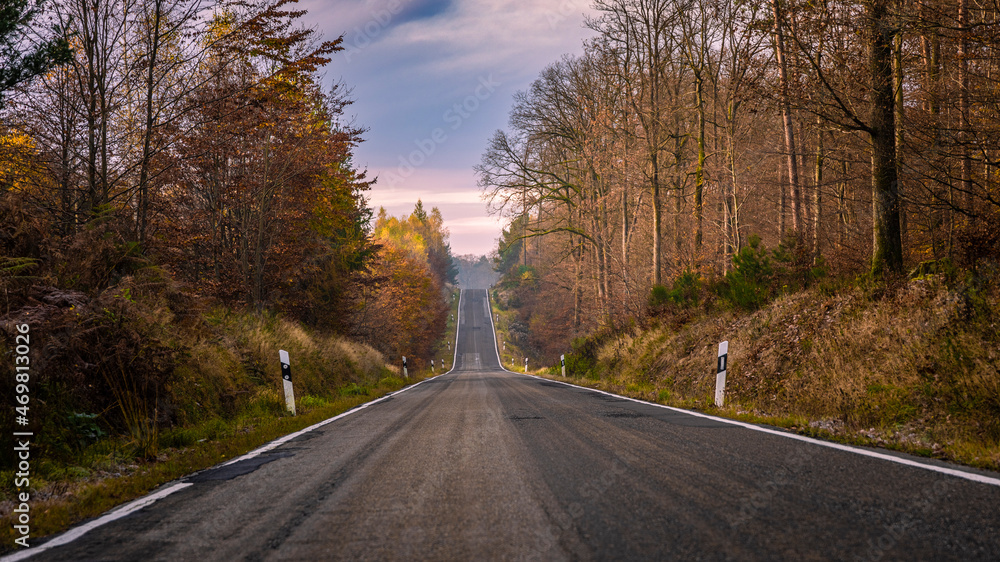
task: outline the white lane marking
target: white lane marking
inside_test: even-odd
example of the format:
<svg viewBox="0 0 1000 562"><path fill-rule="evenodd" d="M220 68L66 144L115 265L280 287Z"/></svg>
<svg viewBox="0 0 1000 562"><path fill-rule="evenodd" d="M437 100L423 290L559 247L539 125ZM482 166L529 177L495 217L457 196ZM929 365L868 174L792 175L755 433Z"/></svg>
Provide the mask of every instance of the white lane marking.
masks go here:
<svg viewBox="0 0 1000 562"><path fill-rule="evenodd" d="M358 406L352 409L330 418L321 421L313 425L293 433L286 435L264 445L240 457L235 458L221 465L226 466L245 460L253 458L274 449L283 444L304 434L324 426L328 424L358 412L370 406L409 390L437 377L430 377L417 383Z"/></svg>
<svg viewBox="0 0 1000 562"><path fill-rule="evenodd" d="M752 424L641 400L604 391L560 381L512 371L504 368L501 360L501 370L515 374L540 379L615 397L646 405L650 405L693 416L707 419L781 437L891 462L923 469L964 479L987 485L1000 486L1000 479L983 475L950 468L927 464L912 460L870 450L862 449L838 443L821 440L788 432L771 429ZM499 349L497 355L499 361Z"/></svg>
<svg viewBox="0 0 1000 562"><path fill-rule="evenodd" d="M870 450L862 449L850 446L759 426L752 424L645 401L604 391L572 384L566 382L529 375L521 375L541 379L615 397L646 405L650 405L693 416L703 418L760 432L860 455L895 463L924 469L984 484L995 486L1000 486L1000 479L983 475L950 468L927 464L912 460Z"/></svg>
<svg viewBox="0 0 1000 562"><path fill-rule="evenodd" d="M494 338L494 347L496 354L498 364L502 370L507 371L504 367L500 356L499 345L496 336L496 329L493 320L493 315L489 291L487 291L487 297L486 302L488 311L488 315L491 324L491 328Z"/></svg>
<svg viewBox="0 0 1000 562"><path fill-rule="evenodd" d="M36 547L31 547L0 559L0 562L14 562L28 558L51 548L70 543L90 531L141 509L177 491L193 485L192 483L182 482L150 495L137 499L106 514L93 521L74 528ZM217 466L226 466L258 456L308 432L360 411L368 407L413 388L436 377L431 377L420 382L361 405L336 416L327 419L301 430L274 440L257 449Z"/></svg>
<svg viewBox="0 0 1000 562"><path fill-rule="evenodd" d="M460 295L458 307L455 318L456 318L455 340L454 347L454 355L451 369L449 369L449 373L456 368L458 352L459 331L460 323L462 300L464 295L465 289L460 289Z"/></svg>
<svg viewBox="0 0 1000 562"><path fill-rule="evenodd" d="M14 562L23 560L52 548L70 543L92 530L126 516L155 502L173 493L194 485L190 483L177 483L162 490L124 505L92 521L74 528L57 537L37 546L22 550L10 555L0 558L0 562Z"/></svg>

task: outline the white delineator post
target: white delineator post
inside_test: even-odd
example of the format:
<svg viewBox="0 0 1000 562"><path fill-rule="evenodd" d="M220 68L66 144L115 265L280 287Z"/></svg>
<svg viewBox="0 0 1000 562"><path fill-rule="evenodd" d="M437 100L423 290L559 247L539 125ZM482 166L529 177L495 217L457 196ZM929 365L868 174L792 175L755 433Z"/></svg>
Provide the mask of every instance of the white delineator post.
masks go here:
<svg viewBox="0 0 1000 562"><path fill-rule="evenodd" d="M724 396L726 377L728 350L728 341L724 341L719 344L718 351L718 358L715 397L715 406L722 407L724 403Z"/></svg>
<svg viewBox="0 0 1000 562"><path fill-rule="evenodd" d="M435 360L433 359L431 359L431 368L433 374L435 371Z"/></svg>
<svg viewBox="0 0 1000 562"><path fill-rule="evenodd" d="M406 357L402 355L402 367L404 378L408 378L407 361Z"/></svg>
<svg viewBox="0 0 1000 562"><path fill-rule="evenodd" d="M284 392L287 410L293 415L296 415L295 403L290 368L290 361L288 352L284 350L279 350L279 357L281 365Z"/></svg>
<svg viewBox="0 0 1000 562"><path fill-rule="evenodd" d="M528 371L528 358L525 358L524 367L524 372L527 373Z"/></svg>
<svg viewBox="0 0 1000 562"><path fill-rule="evenodd" d="M566 377L566 371L565 356L564 354L560 356L561 369L561 373L563 377Z"/></svg>

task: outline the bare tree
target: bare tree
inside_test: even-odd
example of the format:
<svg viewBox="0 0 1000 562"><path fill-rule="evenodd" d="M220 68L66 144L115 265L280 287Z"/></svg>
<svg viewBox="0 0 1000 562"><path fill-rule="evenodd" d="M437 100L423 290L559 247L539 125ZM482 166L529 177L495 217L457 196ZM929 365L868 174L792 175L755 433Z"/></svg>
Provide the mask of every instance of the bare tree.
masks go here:
<svg viewBox="0 0 1000 562"><path fill-rule="evenodd" d="M792 229L797 235L801 235L801 199L798 168L798 157L789 99L789 84L787 54L785 45L784 16L781 0L772 0L774 20L774 49L779 72L779 90L781 113L783 126L788 179L791 203Z"/></svg>
<svg viewBox="0 0 1000 562"><path fill-rule="evenodd" d="M678 147L681 140L676 134L671 138L667 106L663 97L669 95L668 70L670 56L680 35L676 31L678 14L676 5L666 0L596 0L593 7L602 15L587 22L590 27L601 34L606 46L620 62L620 73L618 77L626 86L627 101L641 128L643 146L648 164L647 173L651 195L652 215L652 253L651 278L653 285L662 283L662 188L666 166L662 156L671 139Z"/></svg>

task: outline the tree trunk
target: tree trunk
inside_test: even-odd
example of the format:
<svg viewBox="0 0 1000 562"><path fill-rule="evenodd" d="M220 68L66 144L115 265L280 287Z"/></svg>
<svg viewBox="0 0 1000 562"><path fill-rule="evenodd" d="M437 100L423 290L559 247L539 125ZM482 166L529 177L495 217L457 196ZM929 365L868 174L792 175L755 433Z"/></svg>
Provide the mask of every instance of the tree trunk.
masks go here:
<svg viewBox="0 0 1000 562"><path fill-rule="evenodd" d="M673 261L675 265L682 260L683 244L682 220L683 210L683 192L680 177L675 177L672 191L676 194L674 201L675 205L673 217L674 229L674 254Z"/></svg>
<svg viewBox="0 0 1000 562"><path fill-rule="evenodd" d="M571 242L574 246L572 252L574 260L575 277L573 293L574 297L574 311L573 320L574 336L578 333L582 322L582 288L583 280L582 257L582 246L575 243L575 236L570 235Z"/></svg>
<svg viewBox="0 0 1000 562"><path fill-rule="evenodd" d="M931 143L932 150L939 150L941 138L940 115L940 101L941 63L940 38L936 23L931 18L933 14L930 7L930 2L921 3L920 13L924 22L924 31L921 37L921 47L923 62L923 77L924 89L923 108L929 115L931 131ZM931 237L931 246L934 259L938 259L942 252L939 231L941 224L950 223L952 211L948 209L930 209L931 226L928 231ZM947 184L950 192L951 188L951 182L940 182ZM942 194L935 194L935 198L942 198ZM936 158L936 154L931 154L931 158ZM935 176L935 180L941 179Z"/></svg>
<svg viewBox="0 0 1000 562"><path fill-rule="evenodd" d="M778 170L779 174L779 197L777 213L778 214L777 227L778 230L777 235L779 241L783 240L786 233L786 225L785 221L787 201L786 203L786 188L785 177L787 169L779 166Z"/></svg>
<svg viewBox="0 0 1000 562"><path fill-rule="evenodd" d="M921 37L921 44L924 66L924 79L925 89L924 110L936 117L939 113L938 90L940 75L940 41L937 30L928 24L927 29ZM926 11L926 4L921 4L921 10Z"/></svg>
<svg viewBox="0 0 1000 562"><path fill-rule="evenodd" d="M82 27L81 40L87 61L86 78L86 96L88 105L86 118L87 130L87 194L84 201L84 222L88 221L93 210L100 202L100 191L98 185L98 143L99 131L98 100L96 80L95 52L97 40L93 35L93 31L88 29L88 19L84 17L81 22Z"/></svg>
<svg viewBox="0 0 1000 562"><path fill-rule="evenodd" d="M75 141L73 128L71 124L73 118L66 109L68 102L64 95L59 98L60 130L60 135L59 139L60 157L59 184L61 211L63 215L60 231L64 235L74 234L76 227L76 202L71 184L71 169L72 163L71 143ZM63 69L56 72L63 73Z"/></svg>
<svg viewBox="0 0 1000 562"><path fill-rule="evenodd" d="M959 87L959 110L960 116L959 135L959 141L961 149L961 187L964 211L968 213L973 213L972 161L970 154L970 112L969 89L970 85L968 63L969 51L967 35L967 27L969 23L967 0L958 0L958 18L960 38L957 51Z"/></svg>
<svg viewBox="0 0 1000 562"><path fill-rule="evenodd" d="M660 54L658 45L647 45L650 63L649 67L650 79L649 95L650 105L649 123L647 129L647 145L650 152L653 176L652 183L653 240L652 285L660 285L662 281L662 203L660 189L660 167L659 154L661 149L660 136L663 124L660 120Z"/></svg>
<svg viewBox="0 0 1000 562"><path fill-rule="evenodd" d="M892 73L892 50L888 9L891 0L867 0L868 21L869 61L871 96L870 103L871 115L870 134L872 146L873 253L872 258L872 273L877 274L902 272L902 256L900 230L895 138L894 99Z"/></svg>
<svg viewBox="0 0 1000 562"><path fill-rule="evenodd" d="M698 117L698 157L695 178L695 189L694 200L696 225L695 229L694 250L696 260L701 251L703 239L703 202L704 174L706 157L705 150L705 112L703 96L703 82L700 71L695 71L695 82L696 90L695 94Z"/></svg>
<svg viewBox="0 0 1000 562"><path fill-rule="evenodd" d="M527 202L526 188L522 192L522 202L524 217L522 229L521 250L522 248L522 266L527 266L528 245L527 230L528 222L530 219L530 209Z"/></svg>
<svg viewBox="0 0 1000 562"><path fill-rule="evenodd" d="M728 272L731 262L731 256L741 248L738 218L738 202L737 197L738 173L736 159L736 116L739 103L732 99L728 107L727 138L728 165L731 180L725 206L727 219L725 227L726 235L726 253L723 271Z"/></svg>
<svg viewBox="0 0 1000 562"><path fill-rule="evenodd" d="M573 335L575 336L578 332L582 322L582 307L583 297L582 293L583 279L582 256L582 244L577 244L575 234L570 234L571 254L573 258L574 266L573 303ZM574 220L574 213L573 206L570 201L567 187L567 212L571 222L570 227L572 228Z"/></svg>
<svg viewBox="0 0 1000 562"><path fill-rule="evenodd" d="M626 272L629 265L629 259L628 244L630 224L629 225L628 203L627 180L625 185L622 186L621 202L622 209L621 214L622 218L621 233L621 252L622 266Z"/></svg>
<svg viewBox="0 0 1000 562"><path fill-rule="evenodd" d="M603 238L601 234L600 219L597 212L594 212L590 221L590 225L593 241L593 252L594 272L595 274L593 278L596 298L596 310L603 310L606 301L605 288L603 277ZM592 197L592 203L596 208L597 202L596 191Z"/></svg>
<svg viewBox="0 0 1000 562"><path fill-rule="evenodd" d="M675 113L673 128L674 147L673 151L674 163L674 172L672 178L672 191L675 197L674 202L673 225L674 250L673 261L675 265L682 261L683 241L682 223L683 207L683 185L686 172L683 160L684 155L682 137L682 127L679 114ZM676 99L681 98L678 92Z"/></svg>
<svg viewBox="0 0 1000 562"><path fill-rule="evenodd" d="M842 249L844 246L848 221L846 205L847 178L848 176L848 165L846 160L841 160L841 177L838 183L837 196L838 231L837 236L837 241L838 249Z"/></svg>
<svg viewBox="0 0 1000 562"><path fill-rule="evenodd" d="M600 216L598 232L600 243L600 253L599 272L602 284L603 298L603 305L605 314L608 314L609 308L609 303L613 300L609 269L610 240L606 241L605 234L608 230L608 211L603 192L600 202Z"/></svg>
<svg viewBox="0 0 1000 562"><path fill-rule="evenodd" d="M778 64L780 84L780 102L784 132L785 152L786 150L788 181L791 201L792 229L799 236L801 232L801 199L797 163L797 156L795 138L790 108L787 64L782 25L782 14L779 0L772 0L773 11L774 15L775 53Z"/></svg>
<svg viewBox="0 0 1000 562"><path fill-rule="evenodd" d="M153 21L151 33L151 45L147 57L147 69L145 99L145 116L142 157L141 155L138 201L138 231L140 243L145 244L146 240L149 209L149 169L151 157L151 143L154 124L153 95L156 87L155 72L160 40L160 29L162 0L153 0Z"/></svg>
<svg viewBox="0 0 1000 562"><path fill-rule="evenodd" d="M661 197L658 164L656 155L654 153L653 158L653 173L651 190L652 192L652 210L653 218L652 233L653 239L652 258L652 285L661 285L661 273L662 269L661 264L662 216L662 204Z"/></svg>
<svg viewBox="0 0 1000 562"><path fill-rule="evenodd" d="M823 168L825 158L823 132L821 128L822 119L817 115L817 139L815 169L815 182L813 194L813 207L812 212L813 228L812 251L814 264L819 262L821 251L821 247L820 236L822 224L821 218L822 208Z"/></svg>
<svg viewBox="0 0 1000 562"><path fill-rule="evenodd" d="M903 122L904 118L904 82L902 52L903 39L901 30L897 30L893 39L893 73L894 107L897 177L901 177L902 159L904 136ZM901 241L905 239L907 230L904 194L904 187L900 180L898 187L900 206L900 233Z"/></svg>

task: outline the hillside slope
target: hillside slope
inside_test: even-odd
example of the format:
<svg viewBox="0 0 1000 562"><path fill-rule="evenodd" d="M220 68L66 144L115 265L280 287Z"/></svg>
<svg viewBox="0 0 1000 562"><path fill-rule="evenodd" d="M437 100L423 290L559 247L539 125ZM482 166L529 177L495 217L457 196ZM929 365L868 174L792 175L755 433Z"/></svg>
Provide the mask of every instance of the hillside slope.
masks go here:
<svg viewBox="0 0 1000 562"><path fill-rule="evenodd" d="M782 296L749 313L708 304L691 307L669 307L640 326L620 332L604 331L575 343L573 352L566 357L570 376L588 384L649 400L781 425L806 433L860 443L892 447L994 469L1000 468L1000 334L996 268L950 283L942 275L920 276L882 294L855 287L837 290L813 288ZM717 409L713 403L717 346L723 340L729 340L729 365L725 408ZM547 370L550 376L558 375L558 367Z"/></svg>

